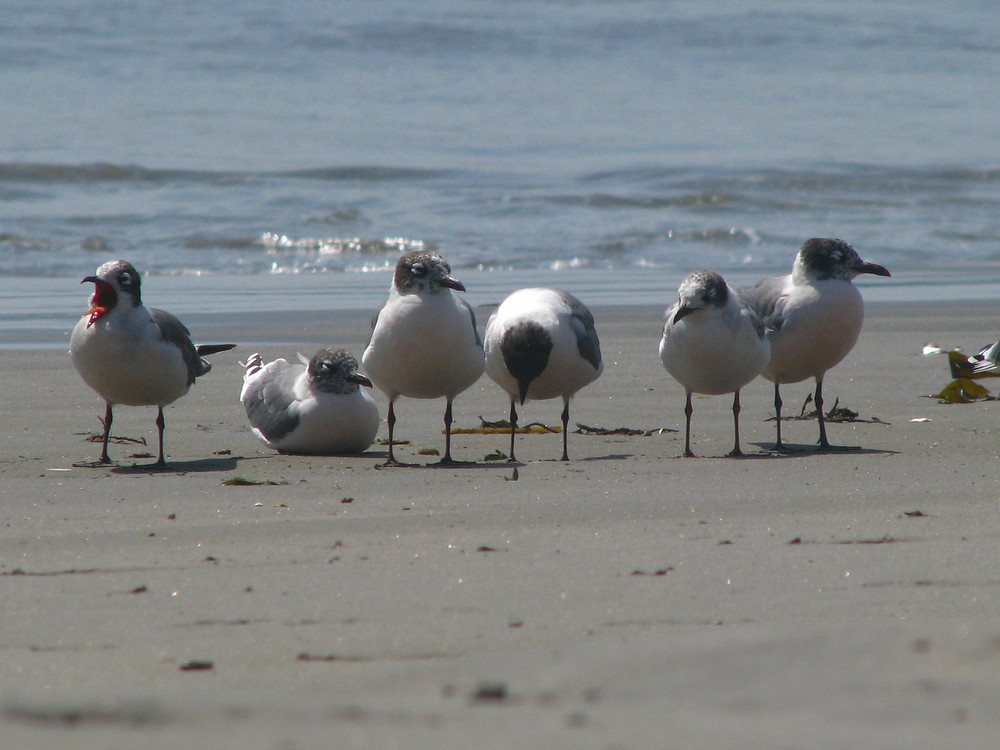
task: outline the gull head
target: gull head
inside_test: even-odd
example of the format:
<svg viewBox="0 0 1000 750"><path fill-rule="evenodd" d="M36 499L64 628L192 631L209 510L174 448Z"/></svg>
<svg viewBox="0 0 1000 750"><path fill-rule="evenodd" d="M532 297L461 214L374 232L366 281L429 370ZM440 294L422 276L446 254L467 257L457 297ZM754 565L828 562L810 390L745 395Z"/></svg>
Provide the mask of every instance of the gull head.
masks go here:
<svg viewBox="0 0 1000 750"><path fill-rule="evenodd" d="M372 388L371 380L357 372L358 364L355 358L351 354L344 350L321 349L315 353L308 363L308 372L317 389L321 391L342 394L355 392L360 384Z"/></svg>
<svg viewBox="0 0 1000 750"><path fill-rule="evenodd" d="M796 269L817 280L839 280L850 281L860 274L865 273L888 277L891 273L883 266L865 261L850 244L840 239L832 238L811 238L802 245L795 262Z"/></svg>
<svg viewBox="0 0 1000 750"><path fill-rule="evenodd" d="M421 293L439 294L449 290L466 291L465 286L457 279L452 276L450 266L440 255L432 251L420 250L406 253L399 258L394 275L394 287L400 294Z"/></svg>

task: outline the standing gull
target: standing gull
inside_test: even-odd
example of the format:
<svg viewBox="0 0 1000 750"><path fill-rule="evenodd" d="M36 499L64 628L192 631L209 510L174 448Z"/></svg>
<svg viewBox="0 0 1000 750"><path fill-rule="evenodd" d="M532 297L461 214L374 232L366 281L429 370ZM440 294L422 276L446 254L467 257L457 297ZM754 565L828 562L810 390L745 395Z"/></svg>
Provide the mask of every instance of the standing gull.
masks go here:
<svg viewBox="0 0 1000 750"><path fill-rule="evenodd" d="M742 456L739 433L740 389L756 377L769 361L769 346L759 319L755 313L742 302L739 292L728 285L718 273L703 270L688 275L680 285L677 300L668 308L659 351L664 367L686 390L686 424L684 456L693 456L690 441L693 392L712 395L734 392L733 411L735 441L730 456Z"/></svg>
<svg viewBox="0 0 1000 750"><path fill-rule="evenodd" d="M748 292L748 298L765 325L771 345L771 360L762 375L774 383L774 400L777 430L775 450L786 450L781 437L781 385L800 382L812 376L816 383L814 399L819 421L819 450L834 450L827 438L823 408L822 386L825 374L849 353L859 337L864 317L864 304L860 292L851 282L857 275L865 273L888 277L891 273L882 266L864 261L849 243L835 238L812 238L802 244L789 275L764 279Z"/></svg>
<svg viewBox="0 0 1000 750"><path fill-rule="evenodd" d="M72 362L84 381L104 399L106 404L102 453L98 463L109 464L108 444L113 418L113 404L158 406L157 424L159 441L159 455L155 466L165 466L163 436L165 424L163 408L187 393L196 378L209 372L211 365L202 356L232 349L232 344L195 346L186 327L170 313L142 305L140 293L141 277L132 265L123 260L109 261L98 268L95 275L86 277L81 281L96 284L90 308L75 325L72 333L70 351Z"/></svg>
<svg viewBox="0 0 1000 750"><path fill-rule="evenodd" d="M345 350L320 349L308 360L299 355L301 362L294 364L280 358L265 364L259 352L248 359L240 397L255 435L266 445L282 453L327 455L361 453L373 444L379 425L379 411L374 399L360 386L372 387L371 380L357 372L357 360Z"/></svg>
<svg viewBox="0 0 1000 750"><path fill-rule="evenodd" d="M527 288L516 291L507 297L489 319L485 333L486 373L510 395L511 446L509 461L515 462L514 445L517 417L515 401L523 405L526 400L542 400L562 396L563 450L561 460L568 461L567 442L570 399L576 392L596 379L603 371L599 341L592 314L575 296L564 291L542 288Z"/></svg>
<svg viewBox="0 0 1000 750"><path fill-rule="evenodd" d="M385 466L400 466L394 456L393 443L395 420L394 403L399 396L422 399L446 398L445 423L446 443L445 454L440 463L444 465L457 463L450 457L452 404L455 397L478 380L485 368L484 353L472 308L453 291L465 291L464 285L450 274L450 265L437 253L429 251L414 251L402 255L397 262L388 300L376 315L371 340L362 358L363 368L372 381L388 397L389 456Z"/></svg>

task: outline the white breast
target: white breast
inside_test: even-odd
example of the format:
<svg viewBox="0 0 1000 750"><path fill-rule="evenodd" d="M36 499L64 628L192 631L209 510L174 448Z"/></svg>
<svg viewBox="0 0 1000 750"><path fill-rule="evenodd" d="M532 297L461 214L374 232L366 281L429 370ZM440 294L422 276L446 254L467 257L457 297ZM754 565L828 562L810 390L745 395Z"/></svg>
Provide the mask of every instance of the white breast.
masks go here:
<svg viewBox="0 0 1000 750"><path fill-rule="evenodd" d="M790 293L782 315L782 326L769 335L771 346L771 360L763 375L770 380L785 383L796 383L811 377L820 377L846 357L858 340L864 317L864 304L860 293L852 283L840 280L825 280L806 286L797 286Z"/></svg>
<svg viewBox="0 0 1000 750"><path fill-rule="evenodd" d="M159 329L145 307L112 310L88 327L89 317L82 317L77 323L72 333L70 352L74 365L86 383L112 404L166 406L188 392L188 370L180 351L176 346L163 340Z"/></svg>

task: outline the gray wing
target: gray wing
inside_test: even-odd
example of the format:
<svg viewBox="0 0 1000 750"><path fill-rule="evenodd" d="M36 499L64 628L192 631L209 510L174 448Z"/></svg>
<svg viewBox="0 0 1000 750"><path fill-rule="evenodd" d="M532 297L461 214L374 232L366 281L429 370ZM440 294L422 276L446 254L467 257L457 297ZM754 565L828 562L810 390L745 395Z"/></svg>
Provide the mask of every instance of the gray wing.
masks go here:
<svg viewBox="0 0 1000 750"><path fill-rule="evenodd" d="M456 297L460 303L468 312L470 316L471 325L475 336L475 341L478 346L482 347L482 342L477 327L475 314L472 308L466 300L456 295Z"/></svg>
<svg viewBox="0 0 1000 750"><path fill-rule="evenodd" d="M784 321L784 309L787 298L783 291L786 285L787 276L779 276L763 280L749 290L739 289L741 301L756 313L764 327L769 330L780 330Z"/></svg>
<svg viewBox="0 0 1000 750"><path fill-rule="evenodd" d="M662 333L666 333L667 328L671 325L678 310L681 305L680 297L678 296L670 306L666 310L664 316L664 324Z"/></svg>
<svg viewBox="0 0 1000 750"><path fill-rule="evenodd" d="M280 440L296 428L300 420L298 411L294 406L297 402L295 395L295 384L306 369L304 365L272 362L265 365L259 375L248 383L243 398L243 403L251 425L257 429L269 440Z"/></svg>
<svg viewBox="0 0 1000 750"><path fill-rule="evenodd" d="M599 369L602 361L599 338L597 333L593 316L589 309L575 296L565 291L557 290L563 302L567 304L571 311L571 325L576 335L579 352L582 357L593 365L594 369Z"/></svg>
<svg viewBox="0 0 1000 750"><path fill-rule="evenodd" d="M205 374L211 369L211 364L199 356L190 336L190 332L180 320L170 313L156 308L148 308L151 315L160 330L163 340L177 346L180 351L188 373L187 383L188 387L193 384L196 378Z"/></svg>

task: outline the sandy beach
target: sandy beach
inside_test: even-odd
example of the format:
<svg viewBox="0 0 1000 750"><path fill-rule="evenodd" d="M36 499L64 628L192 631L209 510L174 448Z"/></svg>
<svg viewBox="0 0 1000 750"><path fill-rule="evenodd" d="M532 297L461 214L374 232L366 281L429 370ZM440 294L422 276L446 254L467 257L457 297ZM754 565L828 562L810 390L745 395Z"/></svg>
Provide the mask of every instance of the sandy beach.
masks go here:
<svg viewBox="0 0 1000 750"><path fill-rule="evenodd" d="M77 377L64 350L7 350L0 361L6 393L0 405L0 596L2 600L0 746L7 748L470 748L908 748L994 748L1000 735L1000 478L1000 404L945 405L926 397L950 382L945 357L920 354L927 341L972 352L1000 337L1000 301L870 303L860 344L826 379L826 400L858 413L858 421L829 425L831 441L860 449L836 454L768 454L774 430L770 384L760 379L743 390L743 459L722 459L732 443L729 397L695 399L693 459L683 459L683 390L665 373L656 354L662 307L594 307L605 360L605 374L572 402L571 421L597 427L639 429L651 435L569 435L570 463L560 463L558 434L518 436L519 474L483 458L507 447L507 435L456 434L452 450L471 467L378 470L385 447L357 457L294 457L275 454L251 436L239 400L243 359L259 348L267 359L336 344L361 356L372 311L184 316L198 342L235 341L238 349L213 357L214 370L166 412L168 471L150 471L136 453L155 452L154 408L118 408L114 433L150 443L111 445L112 468L77 468L73 463L97 458L102 402ZM443 401L399 401L399 458L427 461L420 448L442 448ZM457 428L507 416L506 397L486 377L454 402ZM794 420L783 426L786 440L808 449L816 439L816 422ZM560 403L540 402L525 406L521 419L558 425ZM787 414L798 414L811 382L784 388ZM236 476L257 484L226 485ZM490 310L478 310L481 331Z"/></svg>

